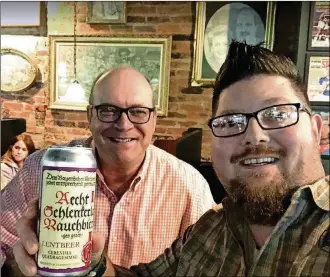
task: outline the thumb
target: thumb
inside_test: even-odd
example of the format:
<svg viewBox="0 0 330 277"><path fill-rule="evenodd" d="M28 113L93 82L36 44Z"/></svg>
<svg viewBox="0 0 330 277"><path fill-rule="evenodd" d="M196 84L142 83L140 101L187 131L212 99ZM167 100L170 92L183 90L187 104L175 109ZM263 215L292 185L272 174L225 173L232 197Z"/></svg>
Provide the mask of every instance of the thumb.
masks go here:
<svg viewBox="0 0 330 277"><path fill-rule="evenodd" d="M100 260L101 259L105 244L105 240L103 235L102 234L98 232L94 232L93 234L92 241L92 248L91 263L93 268Z"/></svg>

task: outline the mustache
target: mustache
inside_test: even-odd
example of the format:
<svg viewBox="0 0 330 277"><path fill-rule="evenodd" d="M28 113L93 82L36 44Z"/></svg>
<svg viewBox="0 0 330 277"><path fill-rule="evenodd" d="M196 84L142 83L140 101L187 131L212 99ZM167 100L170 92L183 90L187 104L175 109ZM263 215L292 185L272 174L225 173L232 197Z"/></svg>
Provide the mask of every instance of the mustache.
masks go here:
<svg viewBox="0 0 330 277"><path fill-rule="evenodd" d="M281 157L285 157L286 156L286 152L282 150L273 149L273 148L262 145L259 146L246 148L243 152L236 154L232 155L231 159L230 157L230 162L233 163L235 163L242 159L243 159L248 156L252 156L254 155L256 156L269 155L267 156L272 155Z"/></svg>

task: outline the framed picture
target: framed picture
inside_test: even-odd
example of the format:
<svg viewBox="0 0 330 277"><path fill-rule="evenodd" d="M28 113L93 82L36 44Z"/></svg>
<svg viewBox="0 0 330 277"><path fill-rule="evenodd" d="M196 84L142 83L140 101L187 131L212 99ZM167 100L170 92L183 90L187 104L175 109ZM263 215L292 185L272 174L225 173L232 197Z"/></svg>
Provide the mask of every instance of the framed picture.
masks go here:
<svg viewBox="0 0 330 277"><path fill-rule="evenodd" d="M41 3L39 2L26 1L28 2L19 1L21 2L11 1L2 1L1 4L1 27L33 27L40 26L41 7Z"/></svg>
<svg viewBox="0 0 330 277"><path fill-rule="evenodd" d="M194 53L193 71L192 78L192 85L196 86L213 83L218 72L226 56L230 42L234 39L238 41L245 41L249 44L254 45L263 42L265 47L272 49L274 38L274 27L276 8L276 2L225 2L197 2Z"/></svg>
<svg viewBox="0 0 330 277"><path fill-rule="evenodd" d="M54 109L85 110L86 108L93 82L98 75L103 72L122 65L129 65L146 76L149 80L154 92L154 103L160 116L167 116L169 82L171 51L172 38L169 36L124 37L86 37L80 36L76 37L76 65L77 79L82 86L84 91L84 95L68 95L67 88L74 78L74 52L73 37L63 36L50 36L50 48L51 52L50 61L50 108Z"/></svg>
<svg viewBox="0 0 330 277"><path fill-rule="evenodd" d="M321 106L313 105L312 108L313 108L313 112L318 114L322 117L323 123L324 125L321 133L320 150L322 157L323 158L327 157L327 159L330 159L330 151L329 142L330 136L329 132L330 128L330 107L328 106Z"/></svg>
<svg viewBox="0 0 330 277"><path fill-rule="evenodd" d="M92 24L97 23L101 23L105 24L110 23L126 23L126 2L124 1L94 1L92 2L88 2L88 6L87 23L91 23Z"/></svg>
<svg viewBox="0 0 330 277"><path fill-rule="evenodd" d="M319 2L311 2L310 19L309 25L308 42L308 50L312 51L314 50L318 51L323 50L329 52L329 32L330 32L329 28L330 22L329 23L330 17L330 1L321 1Z"/></svg>
<svg viewBox="0 0 330 277"><path fill-rule="evenodd" d="M20 92L30 87L34 82L36 78L37 74L37 67L29 57L24 53L14 49L6 48L1 48L1 92L6 93Z"/></svg>
<svg viewBox="0 0 330 277"><path fill-rule="evenodd" d="M305 77L305 81L307 84L307 91L309 99L313 105L329 105L330 94L329 89L330 91L329 84L329 54L322 52L316 53L306 53Z"/></svg>

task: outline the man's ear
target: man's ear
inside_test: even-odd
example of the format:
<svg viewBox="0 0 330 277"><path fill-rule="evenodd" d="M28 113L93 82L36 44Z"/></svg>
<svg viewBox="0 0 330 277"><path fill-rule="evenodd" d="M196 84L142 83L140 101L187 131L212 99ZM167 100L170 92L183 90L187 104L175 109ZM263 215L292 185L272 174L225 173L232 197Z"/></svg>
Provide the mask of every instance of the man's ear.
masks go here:
<svg viewBox="0 0 330 277"><path fill-rule="evenodd" d="M156 128L157 122L157 110L155 107L154 116L154 128Z"/></svg>
<svg viewBox="0 0 330 277"><path fill-rule="evenodd" d="M92 117L92 113L93 107L92 105L88 105L87 108L86 112L87 110L87 117L89 125L90 125Z"/></svg>
<svg viewBox="0 0 330 277"><path fill-rule="evenodd" d="M312 127L312 131L314 135L317 139L318 143L320 143L321 137L321 133L323 125L323 121L320 115L319 114L315 114L311 116Z"/></svg>

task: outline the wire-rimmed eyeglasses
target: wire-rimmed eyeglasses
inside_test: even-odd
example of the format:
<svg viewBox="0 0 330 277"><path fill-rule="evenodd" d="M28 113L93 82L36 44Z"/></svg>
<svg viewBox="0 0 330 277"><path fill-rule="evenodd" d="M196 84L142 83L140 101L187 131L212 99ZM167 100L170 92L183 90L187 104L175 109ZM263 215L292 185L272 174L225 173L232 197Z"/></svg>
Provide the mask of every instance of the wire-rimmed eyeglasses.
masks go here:
<svg viewBox="0 0 330 277"><path fill-rule="evenodd" d="M256 119L260 127L265 130L271 130L285 128L297 124L299 120L299 112L305 112L311 115L310 111L299 103L293 103L291 104L282 104L266 107L253 113L234 113L222 115L212 118L208 121L208 125L211 129L215 137L230 137L239 135L246 132L248 125L249 121L252 117Z"/></svg>
<svg viewBox="0 0 330 277"><path fill-rule="evenodd" d="M134 124L144 124L148 122L150 118L151 113L155 111L155 108L144 107L136 106L125 108L121 108L117 106L108 104L101 104L99 105L93 106L96 110L98 119L102 122L108 123L112 123L116 121L121 117L122 113L125 113L130 121Z"/></svg>

